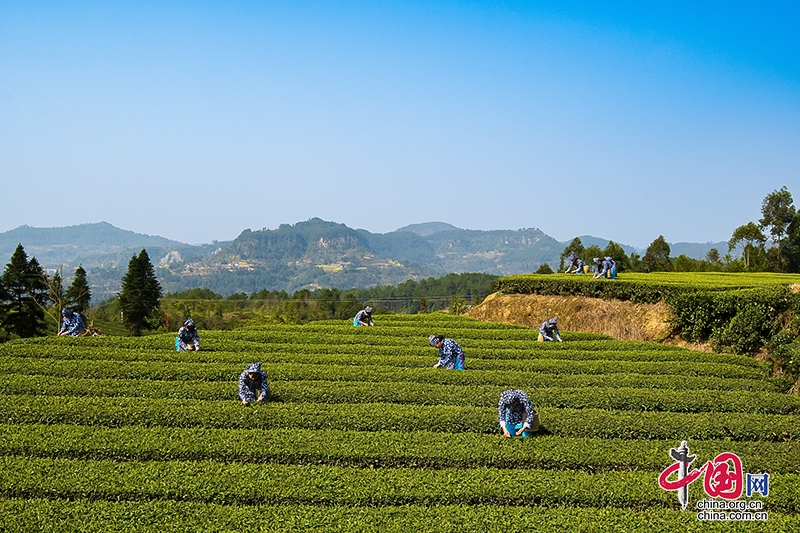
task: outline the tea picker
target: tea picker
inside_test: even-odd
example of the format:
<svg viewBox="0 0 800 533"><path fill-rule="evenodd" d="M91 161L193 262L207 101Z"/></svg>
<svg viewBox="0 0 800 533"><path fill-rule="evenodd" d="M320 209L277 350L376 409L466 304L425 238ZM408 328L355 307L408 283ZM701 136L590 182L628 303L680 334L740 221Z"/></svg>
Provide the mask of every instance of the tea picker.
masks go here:
<svg viewBox="0 0 800 533"><path fill-rule="evenodd" d="M254 402L261 403L270 397L270 391L267 376L261 368L261 361L247 366L245 370L241 373L239 378L238 393L243 405L246 406Z"/></svg>
<svg viewBox="0 0 800 533"><path fill-rule="evenodd" d="M454 341L441 335L429 335L429 344L439 350L439 360L434 366L434 368L445 368L453 370L464 370L465 366L465 356L462 348Z"/></svg>
<svg viewBox="0 0 800 533"><path fill-rule="evenodd" d="M612 279L616 278L616 264L611 257L605 257L602 261L598 258L592 258L595 265L595 273L593 277L594 279L606 277Z"/></svg>
<svg viewBox="0 0 800 533"><path fill-rule="evenodd" d="M557 317L553 317L542 324L539 330L538 342L551 342L555 340L559 342L563 342L557 326Z"/></svg>
<svg viewBox="0 0 800 533"><path fill-rule="evenodd" d="M373 326L374 324L372 318L372 307L367 306L362 310L361 310L355 315L353 323L354 326Z"/></svg>
<svg viewBox="0 0 800 533"><path fill-rule="evenodd" d="M191 318L188 318L178 332L175 342L175 347L176 351L200 351L200 339L195 324Z"/></svg>
<svg viewBox="0 0 800 533"><path fill-rule="evenodd" d="M516 436L525 438L531 435L538 430L539 423L538 414L533 408L529 399L526 393L520 390L514 389L509 389L501 393L500 399L498 405L498 421L503 433L504 437L509 438Z"/></svg>
<svg viewBox="0 0 800 533"><path fill-rule="evenodd" d="M58 334L60 336L80 336L86 333L86 327L80 314L71 310L71 309L64 308L62 311L62 326Z"/></svg>

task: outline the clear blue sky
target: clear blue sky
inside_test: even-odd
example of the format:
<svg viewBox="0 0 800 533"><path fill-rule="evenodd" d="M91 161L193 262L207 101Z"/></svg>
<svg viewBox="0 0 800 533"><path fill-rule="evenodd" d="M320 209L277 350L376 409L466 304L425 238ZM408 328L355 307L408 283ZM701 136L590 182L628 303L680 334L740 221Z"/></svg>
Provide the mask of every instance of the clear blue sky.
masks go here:
<svg viewBox="0 0 800 533"><path fill-rule="evenodd" d="M472 229L538 228L563 241L586 233L643 248L661 233L669 242L727 240L735 227L759 218L762 198L785 184L800 204L800 9L796 2L212 2L6 2L0 3L0 232L25 224L46 227L105 221L122 228L197 243L231 239L246 228L259 229L319 217L379 233L409 224L437 220Z"/></svg>

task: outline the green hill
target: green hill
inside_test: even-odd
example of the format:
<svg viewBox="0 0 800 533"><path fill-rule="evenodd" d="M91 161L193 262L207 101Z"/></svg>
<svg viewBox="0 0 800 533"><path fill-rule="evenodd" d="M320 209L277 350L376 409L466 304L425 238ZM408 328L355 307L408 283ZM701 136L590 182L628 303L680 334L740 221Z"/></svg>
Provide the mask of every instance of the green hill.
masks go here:
<svg viewBox="0 0 800 533"><path fill-rule="evenodd" d="M120 281L131 256L146 248L163 287L172 293L204 286L223 295L264 290L282 290L293 292L299 289L325 287L344 289L389 285L452 273L476 272L497 275L509 275L534 272L543 262L556 267L565 245L536 228L486 231L461 229L443 222L413 224L385 234L350 228L343 224L313 218L293 225L283 224L276 229L244 230L233 242L217 242L196 246L119 229L105 222L60 228L32 228L25 225L0 235L0 253L9 257L18 243L22 243L29 256L35 256L45 268L54 269L63 263L68 280L75 266L82 264L87 271L95 302L109 298L119 291ZM684 248L693 255L702 255L707 244ZM609 242L595 237L585 236L585 245Z"/></svg>

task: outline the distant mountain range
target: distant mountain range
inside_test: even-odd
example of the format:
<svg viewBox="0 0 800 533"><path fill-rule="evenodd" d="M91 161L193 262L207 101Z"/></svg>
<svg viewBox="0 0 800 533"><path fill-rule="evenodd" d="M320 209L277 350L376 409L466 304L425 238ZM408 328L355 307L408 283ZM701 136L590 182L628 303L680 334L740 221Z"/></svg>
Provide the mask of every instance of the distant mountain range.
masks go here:
<svg viewBox="0 0 800 533"><path fill-rule="evenodd" d="M225 295L237 292L254 292L262 289L294 291L302 288L335 287L343 289L388 284L395 285L407 280L442 275L452 272L483 272L501 275L531 272L545 262L558 267L560 254L568 242L559 242L538 229L480 231L461 229L443 222L431 222L406 226L390 233L381 234L315 218L294 225L284 224L273 230L243 231L234 241L218 242L197 246L120 229L105 222L58 228L34 228L26 225L0 234L0 260L10 257L18 243L22 243L29 256L35 256L44 267L51 269L63 264L66 277L81 263L86 269L96 302L116 294L130 257L145 247L165 291L176 292L196 287L205 287ZM671 244L672 254L702 259L712 246L725 253L727 242L701 244L689 243ZM580 236L585 247L595 244L604 249L609 240L588 236ZM627 253L641 250L622 244Z"/></svg>

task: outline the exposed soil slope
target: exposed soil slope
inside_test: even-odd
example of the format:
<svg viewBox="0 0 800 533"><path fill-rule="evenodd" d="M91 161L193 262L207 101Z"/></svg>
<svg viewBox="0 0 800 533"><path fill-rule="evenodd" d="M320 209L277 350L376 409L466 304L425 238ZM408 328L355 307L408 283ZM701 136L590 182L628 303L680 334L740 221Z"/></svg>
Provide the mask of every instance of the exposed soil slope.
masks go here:
<svg viewBox="0 0 800 533"><path fill-rule="evenodd" d="M649 304L642 304L625 301L569 296L555 296L504 294L495 293L486 297L482 304L472 307L465 315L485 321L500 322L522 325L538 329L542 322L554 316L559 316L559 329L563 331L578 331L604 333L618 340L630 340L643 341L647 340L664 341L669 334L671 329L667 319L669 315L669 308L665 303Z"/></svg>

